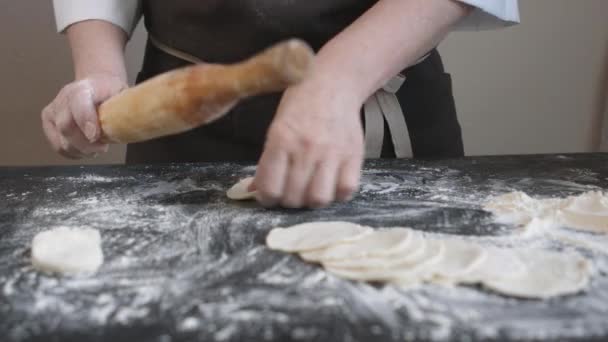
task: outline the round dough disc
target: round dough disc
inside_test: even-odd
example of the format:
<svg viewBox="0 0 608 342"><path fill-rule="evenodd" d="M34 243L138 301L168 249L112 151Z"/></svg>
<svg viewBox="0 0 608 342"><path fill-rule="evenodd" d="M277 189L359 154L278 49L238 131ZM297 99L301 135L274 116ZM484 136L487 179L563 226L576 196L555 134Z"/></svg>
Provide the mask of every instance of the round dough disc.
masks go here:
<svg viewBox="0 0 608 342"><path fill-rule="evenodd" d="M412 240L413 230L406 228L390 228L376 231L357 240L350 243L337 244L324 249L300 253L303 260L315 262L334 260L340 260L357 258L369 256L386 256L398 254L407 251Z"/></svg>
<svg viewBox="0 0 608 342"><path fill-rule="evenodd" d="M394 264L390 267L380 268L369 267L368 258L364 258L356 259L358 263L357 267L347 268L339 267L332 264L324 264L326 270L338 276L352 280L371 281L392 281L405 284L411 284L419 280L423 279L429 267L438 261L442 256L444 249L443 243L439 240L426 240L427 246L424 253L415 261ZM387 257L383 259L389 261L392 257Z"/></svg>
<svg viewBox="0 0 608 342"><path fill-rule="evenodd" d="M501 223L521 225L525 225L531 222L534 218L552 217L557 210L564 205L564 200L559 198L534 199L522 192L513 192L492 198L485 204L484 209L493 213L497 222Z"/></svg>
<svg viewBox="0 0 608 342"><path fill-rule="evenodd" d="M531 220L533 214L532 212L535 206L535 200L524 193L517 191L494 197L488 200L484 207L484 210L492 212L496 217L496 221L503 223L526 224Z"/></svg>
<svg viewBox="0 0 608 342"><path fill-rule="evenodd" d="M313 222L296 225L288 228L275 228L267 235L266 242L267 246L272 249L289 252L299 252L325 248L338 243L352 241L362 237L372 231L369 227L364 227L354 223L334 221L328 222Z"/></svg>
<svg viewBox="0 0 608 342"><path fill-rule="evenodd" d="M445 249L442 258L430 268L429 273L440 280L451 282L475 269L487 257L487 253L479 246L466 241L454 239L447 239L443 241Z"/></svg>
<svg viewBox="0 0 608 342"><path fill-rule="evenodd" d="M469 284L480 283L486 279L499 279L508 278L506 279L521 277L526 271L526 265L516 254L514 249L499 248L493 247L485 249L485 257L480 263L476 265L468 272L458 277L459 282Z"/></svg>
<svg viewBox="0 0 608 342"><path fill-rule="evenodd" d="M248 191L249 186L253 183L254 177L248 177L241 180L234 185L228 190L226 194L229 199L236 200L247 200L254 199L256 195L256 191L251 191L253 192Z"/></svg>
<svg viewBox="0 0 608 342"><path fill-rule="evenodd" d="M567 205L559 212L558 216L560 220L565 226L581 230L608 233L608 197L604 196L601 192L589 192L577 197L573 197L567 200Z"/></svg>
<svg viewBox="0 0 608 342"><path fill-rule="evenodd" d="M588 261L580 256L572 253L554 252L539 250L517 250L518 257L526 263L526 271L518 277L502 278L486 278L483 282L484 286L500 293L517 297L542 299L551 297L577 293L586 287L589 281L591 267Z"/></svg>
<svg viewBox="0 0 608 342"><path fill-rule="evenodd" d="M66 274L93 273L103 264L103 255L101 247L101 237L99 231L87 228L83 229L79 229L63 227L59 227L51 230L42 232L37 234L32 241L31 252L32 265L37 269L44 272Z"/></svg>
<svg viewBox="0 0 608 342"><path fill-rule="evenodd" d="M436 251L428 250L430 247L421 233L413 232L412 236L407 247L403 249L397 254L389 254L382 256L367 256L352 258L332 259L328 260L320 259L324 266L335 268L368 268L381 269L392 268L404 265L413 265L429 257L429 253L433 253Z"/></svg>

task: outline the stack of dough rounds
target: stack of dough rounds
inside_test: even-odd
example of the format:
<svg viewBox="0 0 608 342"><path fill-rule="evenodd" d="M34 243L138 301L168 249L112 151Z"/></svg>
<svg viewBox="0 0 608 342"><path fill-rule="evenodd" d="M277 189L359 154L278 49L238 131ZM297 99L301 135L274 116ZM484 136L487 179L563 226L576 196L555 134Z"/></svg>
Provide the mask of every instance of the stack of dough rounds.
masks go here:
<svg viewBox="0 0 608 342"><path fill-rule="evenodd" d="M347 222L311 222L287 228L274 228L267 237L267 245L272 249L287 252L298 253L304 261L321 264L328 272L345 279L394 284L407 288L415 287L428 283L452 286L462 284L479 284L505 295L527 298L544 298L575 293L585 288L589 280L591 264L585 259L577 254L518 248L501 248L484 246L470 239L427 234L408 228L390 228L374 229Z"/></svg>

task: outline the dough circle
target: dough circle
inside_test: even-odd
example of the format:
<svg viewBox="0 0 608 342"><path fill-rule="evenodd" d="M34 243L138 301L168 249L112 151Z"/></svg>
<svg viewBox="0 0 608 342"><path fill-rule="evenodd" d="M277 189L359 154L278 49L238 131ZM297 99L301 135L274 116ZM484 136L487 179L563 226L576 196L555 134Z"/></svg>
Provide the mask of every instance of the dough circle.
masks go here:
<svg viewBox="0 0 608 342"><path fill-rule="evenodd" d="M591 265L587 260L575 254L559 252L552 252L540 250L517 250L518 257L526 262L527 268L525 272L516 277L498 278L493 277L484 279L483 284L488 288L512 296L526 298L548 298L561 295L574 294L584 289L588 284Z"/></svg>
<svg viewBox="0 0 608 342"><path fill-rule="evenodd" d="M577 254L511 247L500 248L483 245L471 238L467 239L418 232L409 228L388 228L375 230L346 222L312 222L285 228L274 228L267 237L267 245L272 249L299 253L304 260L321 264L329 272L339 277L352 280L389 283L405 288L415 288L424 283L432 283L441 285L480 284L489 289L509 296L541 299L579 292L587 286L591 273L591 265L588 260Z"/></svg>
<svg viewBox="0 0 608 342"><path fill-rule="evenodd" d="M461 279L481 265L483 261L487 258L487 252L479 246L462 240L454 239L446 239L442 242L444 243L445 251L440 261L433 265L428 271L432 278L436 280L442 280L448 282L452 280Z"/></svg>
<svg viewBox="0 0 608 342"><path fill-rule="evenodd" d="M481 283L488 279L509 279L522 276L527 270L526 264L517 256L515 250L504 248L485 248L485 256L481 261L481 262L466 273L457 277L461 283L470 284Z"/></svg>
<svg viewBox="0 0 608 342"><path fill-rule="evenodd" d="M347 266L344 262L336 263L323 263L324 267L330 272L342 277L353 280L374 281L381 281L405 283L411 283L423 278L427 271L427 269L436 263L442 258L445 248L442 242L438 240L429 240L423 252L418 258L404 262L398 259L381 268L374 267L378 260L372 263L367 262L374 259L363 258L350 261ZM382 261L387 261L387 258L383 258Z"/></svg>
<svg viewBox="0 0 608 342"><path fill-rule="evenodd" d="M98 230L87 228L75 228L60 227L39 233L33 238L31 249L31 259L33 267L40 271L50 273L69 274L92 273L96 272L103 262L103 254L101 246L101 237Z"/></svg>
<svg viewBox="0 0 608 342"><path fill-rule="evenodd" d="M266 242L267 246L272 249L288 252L295 252L308 251L323 248L340 243L352 241L372 232L370 228L347 222L333 221L327 222L315 222L305 223L286 228L275 228L267 235Z"/></svg>
<svg viewBox="0 0 608 342"><path fill-rule="evenodd" d="M412 242L414 233L411 230L403 228L396 228L379 231L365 236L350 243L337 244L328 248L299 253L304 260L313 262L350 259L371 256L386 256L402 254L402 251L409 249Z"/></svg>
<svg viewBox="0 0 608 342"><path fill-rule="evenodd" d="M256 191L248 191L249 186L253 183L254 177L248 177L241 180L234 185L228 190L226 194L229 199L236 200L247 200L254 199L256 195Z"/></svg>

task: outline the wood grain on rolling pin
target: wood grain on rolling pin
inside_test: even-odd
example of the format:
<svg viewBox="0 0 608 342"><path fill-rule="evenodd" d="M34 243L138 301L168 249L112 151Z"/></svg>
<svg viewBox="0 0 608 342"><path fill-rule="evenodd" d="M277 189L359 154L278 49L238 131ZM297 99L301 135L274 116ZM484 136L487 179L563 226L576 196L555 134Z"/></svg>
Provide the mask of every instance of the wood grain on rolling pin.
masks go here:
<svg viewBox="0 0 608 342"><path fill-rule="evenodd" d="M242 99L252 96L281 91L302 80L312 64L314 53L306 43L293 39L276 45L241 63L230 65L207 64L191 66L175 70L155 77L132 88L128 89L105 102L99 108L99 118L106 142L115 143L133 143L183 132L213 121L225 114Z"/></svg>

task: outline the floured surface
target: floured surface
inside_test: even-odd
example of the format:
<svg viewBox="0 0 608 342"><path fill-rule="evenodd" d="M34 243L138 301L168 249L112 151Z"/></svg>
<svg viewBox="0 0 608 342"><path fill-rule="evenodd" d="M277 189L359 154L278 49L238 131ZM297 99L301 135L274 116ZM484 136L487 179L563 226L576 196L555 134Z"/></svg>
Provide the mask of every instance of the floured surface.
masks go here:
<svg viewBox="0 0 608 342"><path fill-rule="evenodd" d="M597 234L564 229L548 231L540 224L528 232L498 223L481 207L487 197L523 190L532 197L565 197L608 187L608 159L603 155L584 156L475 158L459 161L424 162L418 161L372 162L367 165L360 194L350 204L338 204L320 211L264 210L253 202L234 202L226 198L226 190L239 180L254 172L253 167L189 165L153 167L110 167L19 169L0 170L0 332L5 342L44 336L86 336L88 340L103 340L104 336L135 340L168 340L165 335L180 339L227 341L262 340L371 341L494 339L525 339L548 340L608 336L608 260ZM343 280L291 256L266 249L263 242L270 228L320 220L350 221L373 227L413 227L421 231L484 237L487 246L536 246L553 250L577 251L593 259L597 270L586 293L544 301L511 299L474 287L425 286L407 291L394 286L380 287ZM59 226L97 228L103 236L105 264L93 277L62 278L41 274L31 269L28 248L33 236L46 228ZM561 240L576 240L582 247L575 248ZM515 262L505 274L518 274Z"/></svg>

